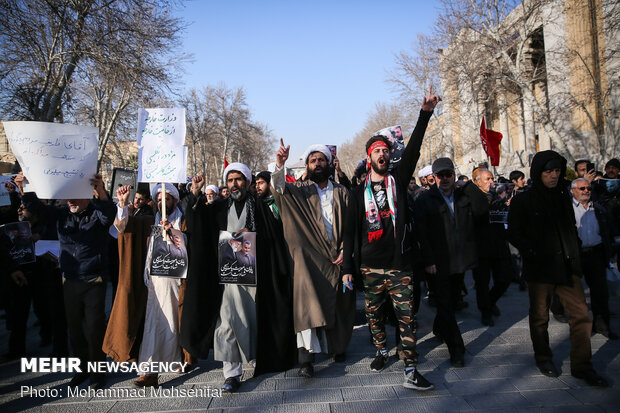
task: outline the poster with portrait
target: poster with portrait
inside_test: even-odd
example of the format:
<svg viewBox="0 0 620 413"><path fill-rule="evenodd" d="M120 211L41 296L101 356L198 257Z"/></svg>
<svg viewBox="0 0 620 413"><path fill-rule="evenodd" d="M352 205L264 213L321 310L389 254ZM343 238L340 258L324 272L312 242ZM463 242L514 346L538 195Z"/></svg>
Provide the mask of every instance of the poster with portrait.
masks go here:
<svg viewBox="0 0 620 413"><path fill-rule="evenodd" d="M147 263L151 276L156 276L176 278L186 278L188 266L188 255L183 235L180 230L171 229L168 234L165 240L163 236L163 228L160 226L152 226Z"/></svg>
<svg viewBox="0 0 620 413"><path fill-rule="evenodd" d="M14 260L19 264L25 264L35 262L35 249L34 244L31 238L32 234L29 222L15 222L2 225L1 224L0 228L10 239L13 245L9 253Z"/></svg>
<svg viewBox="0 0 620 413"><path fill-rule="evenodd" d="M390 142L392 146L390 153L390 165L389 170L391 171L397 167L403 155L405 147L404 138L403 139L402 129L400 125L394 125L396 126L387 127L380 130L376 132L373 136L379 136L379 135L387 137Z"/></svg>
<svg viewBox="0 0 620 413"><path fill-rule="evenodd" d="M226 231L220 231L218 250L220 284L256 285L257 276L256 255L256 232L245 232L238 234Z"/></svg>

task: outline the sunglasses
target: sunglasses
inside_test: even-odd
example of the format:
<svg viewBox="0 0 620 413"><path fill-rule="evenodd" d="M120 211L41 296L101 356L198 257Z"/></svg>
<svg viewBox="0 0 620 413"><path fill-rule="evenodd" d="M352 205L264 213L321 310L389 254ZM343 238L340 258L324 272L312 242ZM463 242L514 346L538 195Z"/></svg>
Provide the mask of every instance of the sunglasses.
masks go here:
<svg viewBox="0 0 620 413"><path fill-rule="evenodd" d="M587 186L582 186L584 187L577 187L577 189L579 189L581 191L591 191L591 187Z"/></svg>
<svg viewBox="0 0 620 413"><path fill-rule="evenodd" d="M436 174L435 175L439 178L450 178L454 175L453 172L449 172L449 171L447 172L440 172Z"/></svg>

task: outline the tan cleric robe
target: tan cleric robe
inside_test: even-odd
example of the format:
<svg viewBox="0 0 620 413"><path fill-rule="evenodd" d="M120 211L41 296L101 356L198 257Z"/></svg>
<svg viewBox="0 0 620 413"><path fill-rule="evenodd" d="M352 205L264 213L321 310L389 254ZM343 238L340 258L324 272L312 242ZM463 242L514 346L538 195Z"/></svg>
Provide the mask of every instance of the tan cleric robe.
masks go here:
<svg viewBox="0 0 620 413"><path fill-rule="evenodd" d="M143 275L147 251L148 240L154 220L154 216L144 215L130 217L122 223L117 219L115 225L119 231L118 237L119 263L119 277L117 289L102 348L104 352L117 362L137 361L140 347L145 315L147 296L147 288L144 283Z"/></svg>
<svg viewBox="0 0 620 413"><path fill-rule="evenodd" d="M296 333L315 328L324 328L329 353L338 354L345 351L351 337L355 312L355 292L342 293L341 268L331 262L337 259L343 247L344 221L349 199L348 189L338 184L333 184L333 205L332 240L328 235L322 214L321 202L315 185L312 181L285 183L284 168L272 174L272 192L281 214L285 237L291 256L294 282L293 295L294 328Z"/></svg>

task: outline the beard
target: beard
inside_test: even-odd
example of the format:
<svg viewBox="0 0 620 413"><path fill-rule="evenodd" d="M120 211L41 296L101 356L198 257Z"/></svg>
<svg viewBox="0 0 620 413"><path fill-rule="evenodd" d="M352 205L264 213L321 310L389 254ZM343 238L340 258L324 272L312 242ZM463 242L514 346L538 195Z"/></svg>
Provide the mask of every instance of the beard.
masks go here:
<svg viewBox="0 0 620 413"><path fill-rule="evenodd" d="M234 192L231 190L229 195L233 200L238 201L244 198L246 193L245 189L237 186L238 192Z"/></svg>
<svg viewBox="0 0 620 413"><path fill-rule="evenodd" d="M381 158L379 158L384 160L383 164L378 162L379 161L372 161L371 159L371 168L377 173L381 175L385 174L388 171L390 163L390 159Z"/></svg>
<svg viewBox="0 0 620 413"><path fill-rule="evenodd" d="M320 169L322 170L318 171L316 169L308 172L308 178L314 182L317 183L323 182L327 180L331 174L331 171L329 166L325 167L327 168L322 168Z"/></svg>

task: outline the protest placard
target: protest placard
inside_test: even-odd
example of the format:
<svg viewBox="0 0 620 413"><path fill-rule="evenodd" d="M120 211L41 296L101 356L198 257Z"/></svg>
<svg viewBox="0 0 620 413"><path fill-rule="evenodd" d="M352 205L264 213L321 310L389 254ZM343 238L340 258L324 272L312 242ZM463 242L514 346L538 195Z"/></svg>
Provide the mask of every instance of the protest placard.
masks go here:
<svg viewBox="0 0 620 413"><path fill-rule="evenodd" d="M188 256L183 235L180 230L171 229L169 234L165 238L162 226L152 226L149 247L149 259L147 259L147 266L149 267L151 276L158 276L176 278L186 278L188 266Z"/></svg>
<svg viewBox="0 0 620 413"><path fill-rule="evenodd" d="M218 252L219 264L219 272L220 284L256 285L257 278L256 253L256 232L244 232L237 235L231 232L225 231L220 231Z"/></svg>
<svg viewBox="0 0 620 413"><path fill-rule="evenodd" d="M139 163L138 182L160 182L177 183L186 181L187 147L183 146L173 146L162 143L157 143L153 144L147 144L139 148L138 159Z"/></svg>
<svg viewBox="0 0 620 413"><path fill-rule="evenodd" d="M0 206L5 206L10 205L10 195L8 191L7 191L5 187L5 183L8 182L15 187L11 180L16 175L12 174L13 175L0 175Z"/></svg>
<svg viewBox="0 0 620 413"><path fill-rule="evenodd" d="M138 119L137 140L138 146L142 146L148 143L165 142L169 145L176 146L184 146L186 133L185 112L185 108L147 108L149 109L140 108L138 114Z"/></svg>
<svg viewBox="0 0 620 413"><path fill-rule="evenodd" d="M28 222L14 222L3 225L0 225L0 229L8 236L12 243L12 247L9 253L15 262L19 264L27 264L35 261L35 249L34 244L31 238L32 236L30 225Z"/></svg>
<svg viewBox="0 0 620 413"><path fill-rule="evenodd" d="M94 127L88 127L75 125L43 122L19 121L3 122L9 144L32 188L40 199L90 199L93 195L93 189L90 180L96 172L98 141L98 129Z"/></svg>

